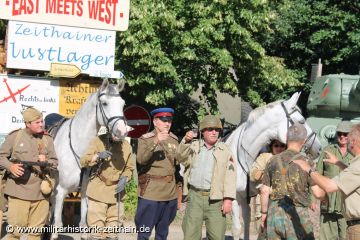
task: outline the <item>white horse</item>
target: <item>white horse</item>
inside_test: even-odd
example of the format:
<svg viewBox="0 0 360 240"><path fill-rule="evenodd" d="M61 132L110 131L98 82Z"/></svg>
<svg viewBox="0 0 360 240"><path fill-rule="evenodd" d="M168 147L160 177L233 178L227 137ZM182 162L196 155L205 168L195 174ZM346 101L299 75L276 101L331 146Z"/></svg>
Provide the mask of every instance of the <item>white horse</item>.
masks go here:
<svg viewBox="0 0 360 240"><path fill-rule="evenodd" d="M321 145L315 134L306 122L299 109L296 104L301 93L295 93L289 100L283 101L278 101L256 109L251 112L247 121L238 127L230 136L226 141L233 152L237 165L237 199L233 201L232 212L232 218L233 222L232 229L232 234L234 239L239 239L241 230L240 215L242 215L244 232L242 239L249 240L250 216L250 207L248 203L248 195L255 191L254 186L251 185L248 177L250 168L262 148L268 144L273 139L277 139L286 144L287 131L289 126L296 122L302 124L306 127L308 134L308 138L305 144L306 150L311 150L312 155L318 154L321 148Z"/></svg>
<svg viewBox="0 0 360 240"><path fill-rule="evenodd" d="M54 143L56 152L58 157L58 161L59 181L55 191L54 222L55 227L62 227L62 212L64 199L69 192L76 191L80 183L80 175L81 171L79 159L85 151L91 139L96 136L100 126L105 126L112 134L122 140L131 129L126 123L124 118L123 109L125 103L120 94L124 85L123 80L116 85L111 84L105 79L97 92L90 95L75 116L62 124L55 137ZM79 225L83 227L87 226L86 222L87 206L86 189L88 182L88 173L84 172L81 184L81 219ZM57 239L58 233L52 233L52 239Z"/></svg>

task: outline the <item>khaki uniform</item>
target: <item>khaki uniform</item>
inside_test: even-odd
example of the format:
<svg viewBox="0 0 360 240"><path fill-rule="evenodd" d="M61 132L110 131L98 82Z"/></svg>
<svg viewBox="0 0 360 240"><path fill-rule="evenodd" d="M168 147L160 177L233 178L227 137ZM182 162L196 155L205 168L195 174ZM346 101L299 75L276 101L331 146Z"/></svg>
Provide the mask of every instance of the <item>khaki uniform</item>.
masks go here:
<svg viewBox="0 0 360 240"><path fill-rule="evenodd" d="M31 173L29 180L25 183L21 182L21 185L16 179L8 178L6 182L4 193L8 196L9 205L8 214L8 224L15 226L21 226L40 227L44 225L48 214L49 207L48 198L41 193L40 186L42 180L36 173ZM40 153L46 155L48 162L52 163L55 169L57 165L57 158L55 153L53 141L50 136L43 134L32 135L27 129L22 129L10 133L0 148L0 167L10 170L9 169L11 165L10 158L23 161L36 162ZM18 239L21 235L16 232L13 234L8 234L8 239ZM39 234L29 235L28 239L38 239L40 238ZM46 173L39 167L33 167L41 174ZM19 217L19 213L21 213L21 218Z"/></svg>
<svg viewBox="0 0 360 240"><path fill-rule="evenodd" d="M164 141L163 141L158 144L155 143L156 137L155 131L145 134L138 139L138 145L137 158L139 177L139 183L141 182L140 177L143 174L151 175L145 190L141 190L140 183L138 190L138 195L142 198L155 201L165 201L172 200L177 198L176 183L179 180L177 175L176 168L177 163L175 157L176 150L178 146L178 139L174 134L170 133L170 137Z"/></svg>
<svg viewBox="0 0 360 240"><path fill-rule="evenodd" d="M199 158L200 153L199 151L205 142L196 140L186 144L184 139L183 139L177 151L176 159L185 166L184 179L184 195L188 195L188 200L185 214L182 225L185 240L200 239L201 237L201 229L204 220L206 227L209 240L210 239L223 239L226 228L226 216L221 212L221 208L224 198L236 199L236 166L233 160L231 150L223 142L217 142L213 148L214 164L211 182L210 190L205 190L197 189L188 184L190 173L194 164Z"/></svg>
<svg viewBox="0 0 360 240"><path fill-rule="evenodd" d="M344 205L343 206L343 214L347 222L352 223L349 221L360 220L360 204L359 206L360 198L360 181L358 180L360 177L360 156L356 156L352 161L348 168L344 169L339 175L333 178L338 187L341 191ZM349 226L347 229L347 239L359 239L360 226L359 221L357 224Z"/></svg>
<svg viewBox="0 0 360 240"><path fill-rule="evenodd" d="M88 225L91 226L105 227L117 226L118 216L118 208L117 197L115 194L115 189L121 176L126 176L129 181L131 179L135 161L132 153L132 149L129 143L124 140L120 142L113 142L109 140L108 135L103 135L92 139L85 153L80 160L81 167L87 167L91 165L91 161L94 155L100 152L107 150L113 153L111 157L103 162L92 167L92 172L86 193L89 199L89 204L87 216ZM92 233L92 236L96 238L102 238L104 237L113 238L117 235L114 233L109 233L105 234L99 233ZM123 209L124 203L121 202L121 214L120 218L123 219L124 210Z"/></svg>
<svg viewBox="0 0 360 240"><path fill-rule="evenodd" d="M253 164L250 170L250 180L257 183L258 184L260 184L266 167L269 162L269 161L273 155L272 153L261 153L257 158Z"/></svg>
<svg viewBox="0 0 360 240"><path fill-rule="evenodd" d="M310 187L314 184L308 174L297 165L291 162L293 161L291 160L300 159L313 163L303 155L288 149L283 152L274 156L270 161L264 173L262 183L267 186L272 188L270 199L267 222L267 239L314 239L312 222L308 213L310 191Z"/></svg>
<svg viewBox="0 0 360 240"><path fill-rule="evenodd" d="M342 199L341 192L336 192L332 193L327 193L327 201L321 202L321 210L320 233L320 240L342 239L346 239L346 231L347 225L345 220L341 213L343 204ZM332 164L322 162L325 157L326 159L325 151L333 153L337 158L339 160L348 165L353 158L353 154L347 153L343 156L338 145L339 144L331 144L326 147L319 157L316 169L319 173L329 178L332 178L336 176L340 173L340 168Z"/></svg>

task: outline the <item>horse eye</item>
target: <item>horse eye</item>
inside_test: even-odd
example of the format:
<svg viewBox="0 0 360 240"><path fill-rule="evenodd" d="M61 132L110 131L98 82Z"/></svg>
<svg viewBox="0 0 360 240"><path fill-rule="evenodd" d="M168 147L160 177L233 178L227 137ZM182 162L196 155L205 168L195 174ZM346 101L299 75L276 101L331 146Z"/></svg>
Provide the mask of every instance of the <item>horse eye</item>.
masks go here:
<svg viewBox="0 0 360 240"><path fill-rule="evenodd" d="M109 104L107 102L103 102L102 104L103 106L107 106Z"/></svg>
<svg viewBox="0 0 360 240"><path fill-rule="evenodd" d="M305 124L305 119L302 119L298 121L300 124Z"/></svg>

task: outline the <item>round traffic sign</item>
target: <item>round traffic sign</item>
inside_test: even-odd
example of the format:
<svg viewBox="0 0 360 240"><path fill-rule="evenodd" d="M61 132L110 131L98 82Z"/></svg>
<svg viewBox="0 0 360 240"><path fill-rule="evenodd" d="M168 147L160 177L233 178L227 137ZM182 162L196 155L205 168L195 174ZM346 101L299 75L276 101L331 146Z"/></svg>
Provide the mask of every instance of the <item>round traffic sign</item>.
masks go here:
<svg viewBox="0 0 360 240"><path fill-rule="evenodd" d="M138 138L149 131L151 126L151 118L149 114L143 107L136 105L131 105L124 110L124 114L128 124L130 126L135 129L128 133L128 136L132 138Z"/></svg>

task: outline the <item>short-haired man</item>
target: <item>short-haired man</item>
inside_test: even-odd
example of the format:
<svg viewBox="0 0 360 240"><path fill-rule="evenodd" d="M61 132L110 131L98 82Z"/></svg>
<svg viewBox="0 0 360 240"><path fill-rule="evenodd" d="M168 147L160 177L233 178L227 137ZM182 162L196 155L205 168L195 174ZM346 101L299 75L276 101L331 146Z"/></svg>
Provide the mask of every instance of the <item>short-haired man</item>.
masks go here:
<svg viewBox="0 0 360 240"><path fill-rule="evenodd" d="M336 158L336 156L329 152L327 152L329 159L325 160L335 164L344 170L339 173L336 177L330 179L318 173L306 162L299 160L293 161L297 164L309 175L314 182L327 193L340 191L344 202L342 211L347 223L347 239L351 240L355 240L359 239L360 233L360 204L359 206L360 198L360 124L356 124L351 129L348 135L348 149L355 157L351 162L349 166L347 166ZM321 195L314 195L320 198L325 196L325 192L322 197Z"/></svg>
<svg viewBox="0 0 360 240"><path fill-rule="evenodd" d="M307 136L307 130L303 125L296 123L289 128L287 138L287 150L273 157L270 161L264 173L261 190L261 202L262 226L267 225L267 239L271 240L280 239L314 239L312 223L308 213L309 199L309 189L312 185L310 177L295 164L291 163L295 159L302 159L306 161L310 161L306 156L300 153L300 151L306 140ZM269 189L272 188L271 195Z"/></svg>
<svg viewBox="0 0 360 240"><path fill-rule="evenodd" d="M8 224L14 227L15 231L7 234L7 240L20 239L21 234L16 227L34 227L40 229L46 222L49 211L49 190L42 187L46 181L43 178L46 173L46 167L41 167L35 166L28 168L22 163L16 163L17 159L23 162L50 162L52 170L56 170L57 163L57 159L52 138L44 132L44 123L42 113L33 107L29 107L22 113L26 128L14 131L9 134L0 149L0 166L6 169L12 175L7 180L4 193L8 198ZM27 239L32 240L40 239L40 232L32 232L28 234Z"/></svg>
<svg viewBox="0 0 360 240"><path fill-rule="evenodd" d="M167 239L169 226L176 216L178 202L177 201L177 184L181 184L178 173L180 168L175 158L176 150L178 146L178 139L170 130L172 123L174 112L173 108L159 108L152 111L154 130L141 136L138 140L137 160L139 185L138 190L138 204L135 219L135 223L138 230L145 229L149 231L143 232L138 231L138 240L149 239L152 230L155 226L155 239L160 240Z"/></svg>
<svg viewBox="0 0 360 240"><path fill-rule="evenodd" d="M205 221L207 236L209 240L224 239L226 227L226 214L231 213L232 202L236 197L236 177L235 164L232 157L232 152L224 143L219 141L219 134L222 129L222 125L219 117L212 115L207 115L200 123L200 130L204 140L193 140L194 136L194 131L188 131L180 144L176 155L178 160L185 166L184 179L184 195L188 195L185 214L182 225L185 240L201 239L203 221Z"/></svg>
<svg viewBox="0 0 360 240"><path fill-rule="evenodd" d="M342 197L340 192L335 192L327 194L327 199L321 202L320 209L321 207L320 224L320 240L331 240L335 239L344 240L346 237L346 231L347 225L341 211L343 202ZM329 152L333 154L342 162L348 166L350 162L353 158L353 155L347 151L347 147L348 135L353 124L349 121L342 121L337 125L336 132L336 143L326 146L323 151L319 157L317 164L316 170L322 175L327 177L332 178L338 175L340 171L339 167L323 161L327 158L326 156L326 152Z"/></svg>

